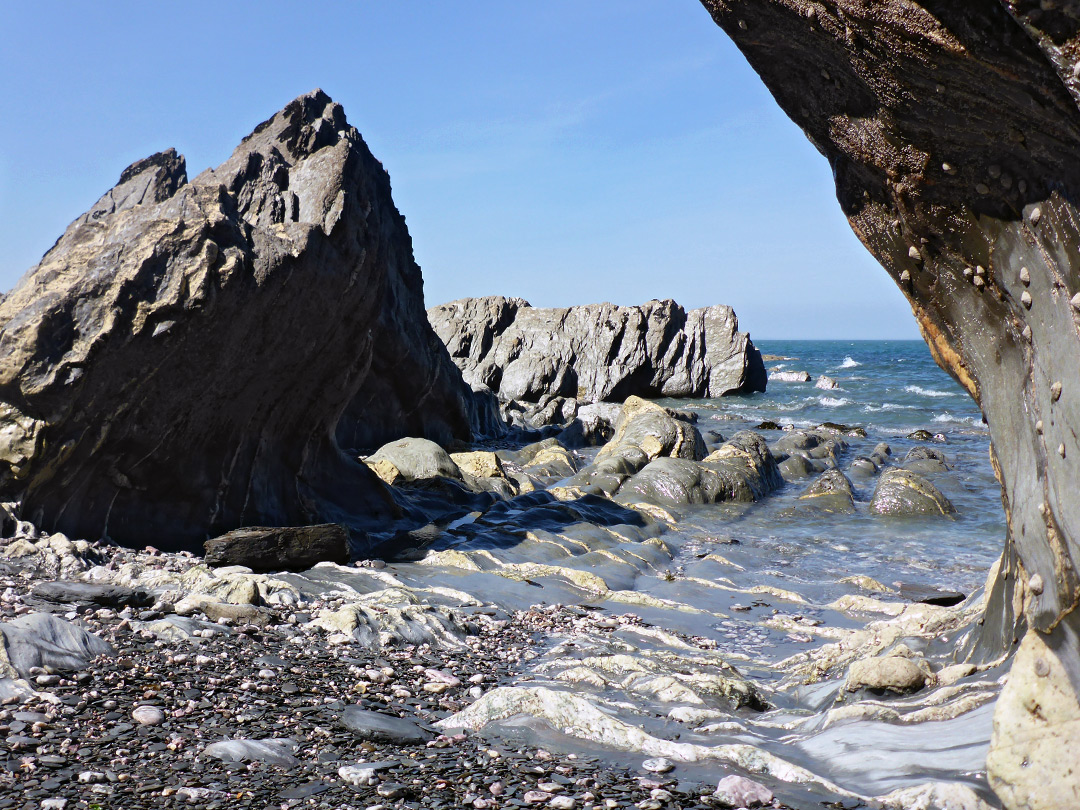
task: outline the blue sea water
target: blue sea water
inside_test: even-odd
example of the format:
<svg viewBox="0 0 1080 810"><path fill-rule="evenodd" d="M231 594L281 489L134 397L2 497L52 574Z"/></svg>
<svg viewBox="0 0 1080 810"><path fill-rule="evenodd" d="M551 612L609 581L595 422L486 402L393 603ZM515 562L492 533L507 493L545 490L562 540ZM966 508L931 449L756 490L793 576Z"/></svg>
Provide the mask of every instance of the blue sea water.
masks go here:
<svg viewBox="0 0 1080 810"><path fill-rule="evenodd" d="M889 586L904 583L971 593L984 584L987 570L1001 552L1006 527L999 489L989 459L990 434L974 401L948 374L938 367L922 341L762 341L757 344L765 357L768 370L807 371L813 379L807 383L769 382L767 392L691 402L670 400L666 404L698 411L701 431L717 430L724 435L768 421L803 428L830 422L865 428L867 438L847 438L850 447L838 466L846 471L853 457L869 453L879 441L890 444L893 464L900 464L911 447L926 443L944 452L951 470L926 476L956 505L957 515L899 519L870 515L868 505L876 480L851 476L856 489L856 515L810 515L793 508L805 486L790 482L779 494L737 514L703 510L679 529L684 532L700 532L704 538L721 530L736 537L745 551L759 551L755 575L772 574L777 586L788 586L817 602L841 593L836 583L841 576L869 576ZM931 443L907 438L921 428L945 440ZM821 374L835 379L839 387L825 391L814 386ZM771 443L783 434L776 431L760 431Z"/></svg>

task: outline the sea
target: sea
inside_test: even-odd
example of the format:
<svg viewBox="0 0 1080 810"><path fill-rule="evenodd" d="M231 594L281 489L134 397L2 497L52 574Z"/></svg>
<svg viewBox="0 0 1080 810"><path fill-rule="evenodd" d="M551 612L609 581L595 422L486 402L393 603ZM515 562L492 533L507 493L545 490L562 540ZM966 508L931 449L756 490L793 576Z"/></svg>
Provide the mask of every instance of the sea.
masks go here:
<svg viewBox="0 0 1080 810"><path fill-rule="evenodd" d="M679 403L699 413L699 430L753 428L766 421L808 429L828 421L865 429L867 438L847 438L851 447L839 467L844 470L852 457L868 453L880 442L889 443L895 465L916 445L929 445L943 452L952 470L927 476L958 508L955 517L944 520L929 518L884 521L869 515L865 508L877 479L853 478L859 510L853 517L812 519L783 517L791 500L802 491L794 485L741 516L737 527L743 542L774 550L799 580L816 579L827 595L837 570L869 576L885 583L901 582L969 593L983 585L989 566L1002 554L1006 525L1000 490L989 459L990 436L977 405L962 387L935 363L924 341L758 341L763 356L788 358L766 362L767 370L807 371L813 379L808 383L769 382L765 393ZM814 385L822 374L837 381L839 388L821 391ZM908 438L919 429L938 436L937 443ZM772 442L775 432L762 432Z"/></svg>

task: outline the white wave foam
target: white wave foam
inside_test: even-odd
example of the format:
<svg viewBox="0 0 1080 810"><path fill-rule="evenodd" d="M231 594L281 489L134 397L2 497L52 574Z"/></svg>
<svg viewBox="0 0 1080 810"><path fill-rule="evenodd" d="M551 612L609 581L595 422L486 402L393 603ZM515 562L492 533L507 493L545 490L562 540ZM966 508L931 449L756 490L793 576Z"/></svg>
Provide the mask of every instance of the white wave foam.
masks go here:
<svg viewBox="0 0 1080 810"><path fill-rule="evenodd" d="M981 424L981 419L976 417L961 417L955 416L947 412L934 416L931 421L939 423L946 422L969 425L977 425Z"/></svg>
<svg viewBox="0 0 1080 810"><path fill-rule="evenodd" d="M862 365L861 363L855 360L850 356L845 356L843 361L839 367L842 368L853 368Z"/></svg>
<svg viewBox="0 0 1080 810"><path fill-rule="evenodd" d="M934 398L954 396L953 392L940 391L932 389L927 389L917 385L909 385L904 388L906 392Z"/></svg>
<svg viewBox="0 0 1080 810"><path fill-rule="evenodd" d="M823 396L818 398L819 403L826 407L841 407L850 404L851 400L846 398L838 398Z"/></svg>
<svg viewBox="0 0 1080 810"><path fill-rule="evenodd" d="M912 405L904 405L886 402L879 406L872 405L868 404L863 406L863 411L868 413L885 412L905 410L918 410L918 406Z"/></svg>

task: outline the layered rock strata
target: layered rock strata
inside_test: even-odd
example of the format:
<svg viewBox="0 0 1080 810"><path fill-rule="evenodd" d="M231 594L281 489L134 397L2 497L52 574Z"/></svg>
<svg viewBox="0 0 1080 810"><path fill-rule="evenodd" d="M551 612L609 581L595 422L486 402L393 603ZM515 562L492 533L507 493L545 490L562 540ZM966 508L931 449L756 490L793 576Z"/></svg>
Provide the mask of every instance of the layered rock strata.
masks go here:
<svg viewBox="0 0 1080 810"><path fill-rule="evenodd" d="M1080 3L974 0L962 3L841 0L702 0L717 23L731 36L782 106L830 163L841 207L855 232L906 295L935 358L972 394L986 416L1010 530L1002 566L991 586L984 640L1009 647L1028 632L997 710L998 728L989 762L990 783L1009 807L1054 807L1080 804L1080 773L1073 755L1080 740L1077 705L1080 692L1080 504L1075 485L1080 469L1080 162ZM1039 706L1064 704L1069 710L1044 713Z"/></svg>
<svg viewBox="0 0 1080 810"><path fill-rule="evenodd" d="M462 299L428 309L428 316L437 334L445 342L467 383L496 391L501 399L537 402L556 395L588 402L621 401L632 395L647 397L717 397L738 392L765 391L766 380L761 356L747 333L739 332L737 319L731 307L719 306L687 311L671 300L652 301L640 306L620 307L608 303L557 309L534 308L522 299L497 297Z"/></svg>
<svg viewBox="0 0 1080 810"><path fill-rule="evenodd" d="M317 90L296 100L249 135L226 162L188 182L183 158L171 149L129 166L118 184L73 223L48 253L0 303L0 486L5 496L22 497L22 516L45 530L165 548L198 547L203 539L240 526L340 523L358 531L399 514L400 508L355 452L407 434L445 441L471 438L470 419L493 421L491 405L475 399L424 317L422 282L404 220L393 204L388 176L336 102Z"/></svg>

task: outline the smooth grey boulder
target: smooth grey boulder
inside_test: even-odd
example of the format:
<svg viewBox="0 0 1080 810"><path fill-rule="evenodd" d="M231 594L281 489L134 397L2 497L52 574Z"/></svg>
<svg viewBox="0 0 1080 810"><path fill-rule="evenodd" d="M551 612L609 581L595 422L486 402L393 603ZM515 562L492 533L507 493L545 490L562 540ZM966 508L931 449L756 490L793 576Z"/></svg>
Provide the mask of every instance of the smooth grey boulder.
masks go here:
<svg viewBox="0 0 1080 810"><path fill-rule="evenodd" d="M851 513L855 511L853 488L851 482L840 470L833 468L825 472L815 479L799 497L801 503L812 506L816 509L829 512Z"/></svg>
<svg viewBox="0 0 1080 810"><path fill-rule="evenodd" d="M654 397L717 397L736 392L765 391L766 380L760 355L747 334L738 331L738 321L730 307L716 306L688 312L671 300L651 301L640 306L620 307L608 303L559 309L534 308L522 299L495 296L459 300L428 309L428 318L470 385L483 385L497 392L500 399L538 402L550 396L574 397L587 402L620 401L631 395Z"/></svg>
<svg viewBox="0 0 1080 810"><path fill-rule="evenodd" d="M101 655L113 655L113 648L107 642L78 625L47 613L30 613L0 625L0 676L27 678L33 667L48 668L60 671L75 671L85 668L90 661Z"/></svg>
<svg viewBox="0 0 1080 810"><path fill-rule="evenodd" d="M892 516L919 515L948 515L956 511L952 503L932 484L920 475L908 470L897 468L889 468L881 474L870 502L870 510L873 514Z"/></svg>
<svg viewBox="0 0 1080 810"><path fill-rule="evenodd" d="M756 432L743 430L736 433L704 459L703 463L719 474L723 482L725 500L757 501L784 485L784 481L777 463L764 438Z"/></svg>
<svg viewBox="0 0 1080 810"><path fill-rule="evenodd" d="M299 525L337 521L353 530L357 539L401 516L404 509L353 453L405 435L470 440L481 406L425 318L421 277L405 222L392 201L389 178L339 106L320 90L295 100L248 135L227 161L189 181L183 158L171 149L129 166L116 186L76 221L0 303L0 495L22 499L21 516L44 530L86 538L108 537L128 545L197 550L205 538L245 525Z"/></svg>
<svg viewBox="0 0 1080 810"><path fill-rule="evenodd" d="M927 675L913 660L898 656L883 656L861 659L851 664L844 688L848 691L856 691L860 689L867 689L881 692L886 691L904 694L918 691L926 684Z"/></svg>
<svg viewBox="0 0 1080 810"><path fill-rule="evenodd" d="M849 446L837 430L820 427L808 430L792 430L785 432L783 436L771 445L770 451L779 464L779 469L785 480L794 481L837 467L840 459Z"/></svg>
<svg viewBox="0 0 1080 810"><path fill-rule="evenodd" d="M892 454L891 446L884 442L879 442L873 449L870 455L870 459L880 467L884 466Z"/></svg>
<svg viewBox="0 0 1080 810"><path fill-rule="evenodd" d="M949 469L945 455L937 449L920 445L913 448L907 453L902 464L903 468L917 472L943 472Z"/></svg>
<svg viewBox="0 0 1080 810"><path fill-rule="evenodd" d="M504 462L517 466L526 474L546 483L565 478L578 472L580 466L571 452L559 442L558 438L552 437L526 446L516 451L502 450L496 451L496 455Z"/></svg>
<svg viewBox="0 0 1080 810"><path fill-rule="evenodd" d="M204 561L214 567L238 565L247 567L257 572L306 570L320 562L348 563L350 558L349 532L342 526L335 523L298 527L250 527L236 530L206 541Z"/></svg>
<svg viewBox="0 0 1080 810"><path fill-rule="evenodd" d="M783 478L787 481L794 481L805 478L823 470L825 465L820 462L815 463L801 453L788 456L784 456L778 464L778 468Z"/></svg>
<svg viewBox="0 0 1080 810"><path fill-rule="evenodd" d="M404 481L413 481L441 477L462 481L462 472L446 450L434 442L426 439L409 437L401 439L384 445L364 460L366 464L387 480L378 470L380 463L388 463Z"/></svg>
<svg viewBox="0 0 1080 810"><path fill-rule="evenodd" d="M868 456L858 456L852 459L848 467L849 474L864 478L870 478L877 474L881 468L879 464L872 458Z"/></svg>
<svg viewBox="0 0 1080 810"><path fill-rule="evenodd" d="M296 767L300 762L294 755L298 747L294 740L285 738L260 739L238 739L224 740L204 746L203 755L227 762L260 762L265 764L288 768Z"/></svg>
<svg viewBox="0 0 1080 810"><path fill-rule="evenodd" d="M407 719L366 710L358 706L345 707L339 721L347 728L356 734L358 738L374 742L403 745L422 743L434 738L434 734L422 728L416 723Z"/></svg>

